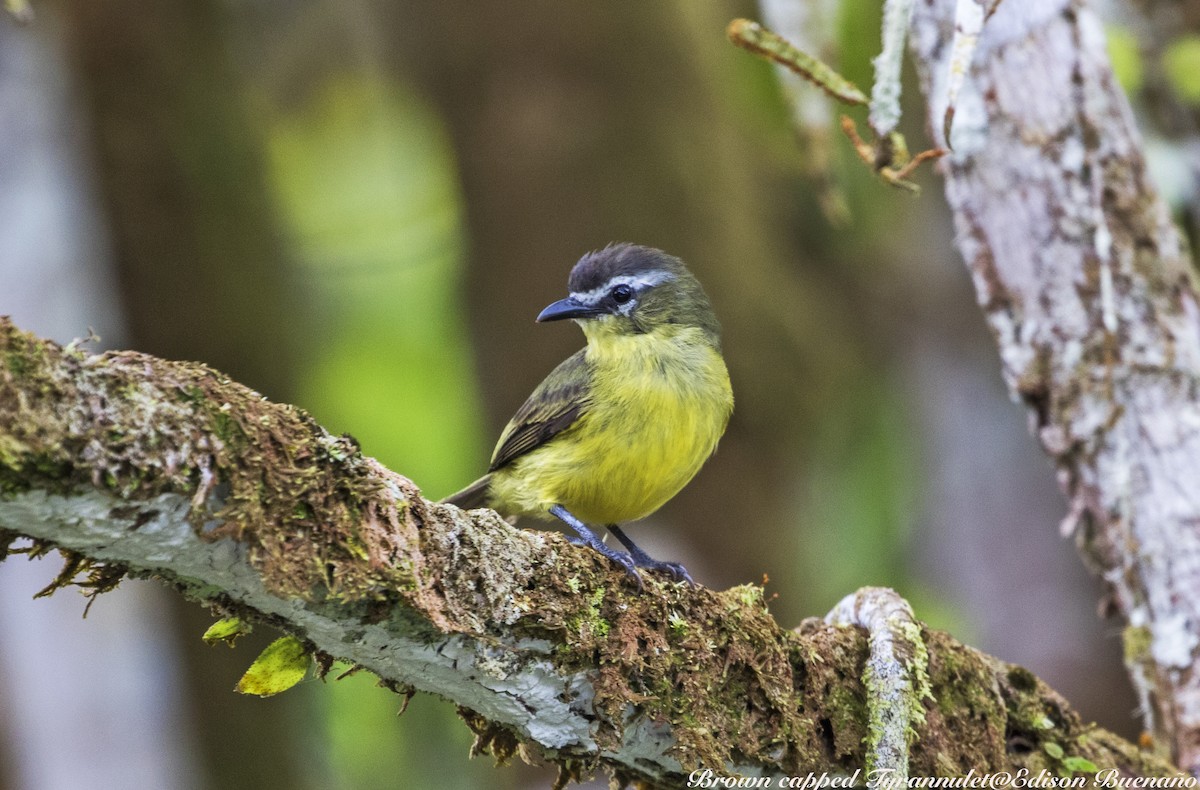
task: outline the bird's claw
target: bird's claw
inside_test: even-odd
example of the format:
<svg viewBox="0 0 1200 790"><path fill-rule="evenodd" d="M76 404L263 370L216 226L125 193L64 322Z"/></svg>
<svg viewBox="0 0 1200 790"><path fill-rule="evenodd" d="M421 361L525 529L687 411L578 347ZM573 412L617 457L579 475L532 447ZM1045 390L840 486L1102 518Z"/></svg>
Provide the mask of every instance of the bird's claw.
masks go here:
<svg viewBox="0 0 1200 790"><path fill-rule="evenodd" d="M634 559L630 554L611 548L598 539L593 542L580 538L577 544L589 547L625 569L626 573L636 582L639 592L644 590L642 579L637 569L637 565ZM568 538L573 544L576 540Z"/></svg>
<svg viewBox="0 0 1200 790"><path fill-rule="evenodd" d="M560 505L555 505L548 509L550 513L561 520L576 532L577 536L567 536L567 540L573 545L589 547L625 569L627 574L631 576L637 584L640 593L644 589L641 577L637 570L635 558L629 554L609 547L593 532L582 522Z"/></svg>
<svg viewBox="0 0 1200 790"><path fill-rule="evenodd" d="M696 584L685 567L681 563L665 561L655 561L652 563L639 565L649 570L663 571L670 575L675 581L684 581L690 586L696 586Z"/></svg>
<svg viewBox="0 0 1200 790"><path fill-rule="evenodd" d="M696 586L694 581L686 569L681 563L666 561L655 560L631 540L618 525L609 525L608 530L627 548L635 566L653 571L663 571L670 575L674 581L685 581L691 586Z"/></svg>
<svg viewBox="0 0 1200 790"><path fill-rule="evenodd" d="M623 567L628 575L636 582L639 593L644 590L643 581L632 559L628 554L614 550L612 555L607 555L612 560Z"/></svg>

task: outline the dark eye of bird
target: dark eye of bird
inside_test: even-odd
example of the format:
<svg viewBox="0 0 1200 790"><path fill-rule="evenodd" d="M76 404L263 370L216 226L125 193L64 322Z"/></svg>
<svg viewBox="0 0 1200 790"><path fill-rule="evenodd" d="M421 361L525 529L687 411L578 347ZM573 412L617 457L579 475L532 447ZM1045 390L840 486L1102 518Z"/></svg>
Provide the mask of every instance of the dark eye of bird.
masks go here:
<svg viewBox="0 0 1200 790"><path fill-rule="evenodd" d="M610 294L613 300L618 304L624 304L630 301L634 294L633 290L628 284L618 284L611 289Z"/></svg>

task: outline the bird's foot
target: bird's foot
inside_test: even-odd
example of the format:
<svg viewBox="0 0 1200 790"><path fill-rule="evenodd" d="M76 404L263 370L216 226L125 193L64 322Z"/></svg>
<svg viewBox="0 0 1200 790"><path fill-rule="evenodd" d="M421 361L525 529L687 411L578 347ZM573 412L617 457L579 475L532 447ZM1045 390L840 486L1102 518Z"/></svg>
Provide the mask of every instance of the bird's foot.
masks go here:
<svg viewBox="0 0 1200 790"><path fill-rule="evenodd" d="M636 567L642 568L653 571L662 571L668 574L676 581L682 581L686 582L691 586L695 586L696 584L685 567L682 563L668 561L664 561L649 559L646 561L639 561L634 557L634 563Z"/></svg>
<svg viewBox="0 0 1200 790"><path fill-rule="evenodd" d="M616 525L608 525L608 530L629 550L629 554L635 566L653 571L662 571L667 573L676 581L686 581L690 586L695 586L695 582L686 569L681 563L655 560L639 547Z"/></svg>
<svg viewBox="0 0 1200 790"><path fill-rule="evenodd" d="M636 582L639 592L643 590L643 585L641 577L637 570L635 558L629 554L612 548L606 545L601 538L561 505L555 505L548 511L553 515L561 520L577 533L579 537L572 537L568 536L567 540L574 545L586 546L596 551L615 563L623 567L628 575Z"/></svg>

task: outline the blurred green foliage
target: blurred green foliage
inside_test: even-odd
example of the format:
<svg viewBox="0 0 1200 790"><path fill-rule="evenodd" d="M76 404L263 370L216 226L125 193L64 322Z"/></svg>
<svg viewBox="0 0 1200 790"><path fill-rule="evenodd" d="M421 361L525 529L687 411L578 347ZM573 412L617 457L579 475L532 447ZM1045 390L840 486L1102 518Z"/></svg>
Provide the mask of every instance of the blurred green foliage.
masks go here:
<svg viewBox="0 0 1200 790"><path fill-rule="evenodd" d="M1143 65L1141 53L1136 37L1127 28L1116 25L1106 26L1107 48L1114 73L1122 87L1129 94L1137 93L1143 83Z"/></svg>
<svg viewBox="0 0 1200 790"><path fill-rule="evenodd" d="M1200 104L1200 36L1193 34L1183 36L1170 43L1163 55L1163 65L1166 76L1181 99L1192 104Z"/></svg>
<svg viewBox="0 0 1200 790"><path fill-rule="evenodd" d="M453 706L440 699L423 694L415 695L406 711L399 715L404 699L378 687L370 673L360 673L338 681L332 680L337 671L336 667L321 692L327 707L323 744L331 754L331 790L393 790L400 787L445 789L502 788L512 786L515 772L498 769L490 758L466 760L474 736L457 717Z"/></svg>
<svg viewBox="0 0 1200 790"><path fill-rule="evenodd" d="M858 391L846 393L842 408L828 417L807 453L809 464L803 501L804 545L796 547L806 579L819 611L827 611L844 595L864 585L896 587L903 591L906 586L906 547L917 511L920 465L912 427L905 421L906 407L897 397L898 388L882 379L863 381Z"/></svg>
<svg viewBox="0 0 1200 790"><path fill-rule="evenodd" d="M464 266L462 211L454 162L438 119L413 93L399 83L361 74L329 81L272 125L269 143L271 179L308 289L304 337L309 346L297 383L297 400L330 429L352 432L369 455L408 475L435 497L470 481L486 459L481 427L481 412L460 287ZM448 705L422 696L403 717L396 717L402 699L376 687L368 672L328 684L316 703L325 707L329 779L335 789L362 790L409 787L503 787L505 777L484 760L447 759L447 755L466 756L472 737Z"/></svg>
<svg viewBox="0 0 1200 790"><path fill-rule="evenodd" d="M433 495L448 492L480 469L485 450L481 438L480 407L459 284L463 271L463 232L455 169L443 130L426 106L400 85L364 77L331 81L300 108L275 124L270 145L273 181L299 258L306 271L312 299L306 321L311 348L299 382L299 400L324 424L336 430L352 430L367 453L410 475Z"/></svg>

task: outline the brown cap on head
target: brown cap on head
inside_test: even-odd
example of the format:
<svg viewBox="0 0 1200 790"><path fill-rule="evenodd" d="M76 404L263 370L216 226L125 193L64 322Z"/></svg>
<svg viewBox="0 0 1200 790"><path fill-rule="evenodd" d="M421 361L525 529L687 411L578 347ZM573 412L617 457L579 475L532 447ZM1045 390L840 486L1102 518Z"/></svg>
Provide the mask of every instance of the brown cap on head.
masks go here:
<svg viewBox="0 0 1200 790"><path fill-rule="evenodd" d="M584 255L573 268L568 279L570 295L546 308L538 317L538 321L605 319L618 322L610 326L632 333L644 333L670 327L694 327L702 329L714 347L719 348L720 328L704 290L679 259L655 248L621 242Z"/></svg>
<svg viewBox="0 0 1200 790"><path fill-rule="evenodd" d="M657 271L677 276L681 274L690 275L681 260L658 249L629 243L614 243L600 250L585 254L573 267L568 280L568 289L573 293L591 292L606 285L613 277L624 275L634 275Z"/></svg>

